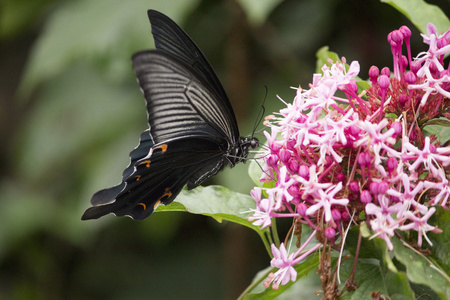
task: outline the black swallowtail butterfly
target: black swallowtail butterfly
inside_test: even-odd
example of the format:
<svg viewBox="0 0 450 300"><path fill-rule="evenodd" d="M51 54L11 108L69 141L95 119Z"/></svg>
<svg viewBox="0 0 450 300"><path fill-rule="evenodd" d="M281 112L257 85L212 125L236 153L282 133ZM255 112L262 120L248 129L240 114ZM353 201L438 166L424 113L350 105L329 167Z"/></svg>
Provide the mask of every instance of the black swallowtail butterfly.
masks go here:
<svg viewBox="0 0 450 300"><path fill-rule="evenodd" d="M131 163L124 171L122 182L117 186L99 191L93 195L91 202L93 206L86 210L81 219L95 219L110 213L120 216L129 216L138 221L147 218L158 204L170 204L186 184L188 189L193 189L228 165L232 167L237 163L245 160L250 148L258 147L258 139L252 138L240 137L233 109L221 84L207 60L193 41L174 21L158 11L148 9L148 16L151 24L156 50L139 51L132 56L132 65L145 97L150 129L143 132L140 137L140 144L130 153Z"/></svg>

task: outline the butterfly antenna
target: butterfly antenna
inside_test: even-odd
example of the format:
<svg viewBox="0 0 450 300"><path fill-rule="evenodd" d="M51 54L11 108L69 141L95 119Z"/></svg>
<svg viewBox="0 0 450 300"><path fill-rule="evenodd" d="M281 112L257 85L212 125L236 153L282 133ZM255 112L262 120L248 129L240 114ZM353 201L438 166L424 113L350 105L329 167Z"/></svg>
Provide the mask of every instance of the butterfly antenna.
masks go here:
<svg viewBox="0 0 450 300"><path fill-rule="evenodd" d="M262 121L264 117L265 113L265 107L264 105L267 98L268 93L268 89L267 86L263 86L265 87L265 95L258 114L253 128L252 134L251 136L253 137L255 133L257 128Z"/></svg>
<svg viewBox="0 0 450 300"><path fill-rule="evenodd" d="M264 173L274 181L276 181L276 180L273 175L274 174L269 174L268 172L264 171L263 167L261 165L256 158L253 158L253 159L255 162L259 167L263 173Z"/></svg>

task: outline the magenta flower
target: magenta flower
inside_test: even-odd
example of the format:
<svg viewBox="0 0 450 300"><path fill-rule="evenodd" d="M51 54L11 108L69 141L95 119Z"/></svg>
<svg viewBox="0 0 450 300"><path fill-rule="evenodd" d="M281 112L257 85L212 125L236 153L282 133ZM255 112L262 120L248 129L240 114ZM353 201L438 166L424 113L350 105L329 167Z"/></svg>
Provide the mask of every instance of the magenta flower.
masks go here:
<svg viewBox="0 0 450 300"><path fill-rule="evenodd" d="M358 62L354 61L347 65L345 59L322 66L322 74L314 74L309 89L298 88L294 100L277 113L266 118L266 124L272 133L265 132L268 142L267 152L261 156L263 161L261 182L272 183L273 187L263 189L269 197L261 199L261 188L251 192L257 206L250 220L263 228L272 226L274 218L293 218L293 232L301 223L310 227L317 233L309 239L317 238L319 242L312 248L325 244L339 249L344 229L366 222L373 232L371 238L382 238L390 251L394 249L391 239L397 231L417 231L417 245L421 246L423 237L431 244L425 232L439 232L438 227L427 223L436 210L433 206L439 205L445 209L449 209L450 186L450 147L443 147L436 136L424 132L423 121L450 116L446 109L450 104L450 87L449 66L444 64L444 55L450 52L450 30L439 36L434 25L428 25L428 33L423 39L429 46L428 51L419 54L416 59L412 58L410 43L411 31L405 26L391 33L388 38L393 56L393 75L389 68L371 67L369 73L371 87L359 92L356 83L360 70ZM278 248L272 244L272 265L280 270L270 275L265 284L275 288L297 278L294 266L310 252L300 253L302 248L289 255L283 243ZM401 51L406 46L407 58Z"/></svg>

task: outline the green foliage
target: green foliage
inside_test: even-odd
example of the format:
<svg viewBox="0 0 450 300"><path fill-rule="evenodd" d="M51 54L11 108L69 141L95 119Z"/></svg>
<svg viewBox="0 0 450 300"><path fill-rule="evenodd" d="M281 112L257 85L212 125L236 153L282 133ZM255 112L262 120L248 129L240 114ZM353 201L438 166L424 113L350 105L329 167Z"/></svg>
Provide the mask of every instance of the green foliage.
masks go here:
<svg viewBox="0 0 450 300"><path fill-rule="evenodd" d="M439 7L435 5L431 5L422 0L381 0L381 2L387 3L395 8L399 11L411 21L422 33L426 33L427 24L430 22L434 24L437 27L438 33L447 31L450 26L450 21L443 11Z"/></svg>
<svg viewBox="0 0 450 300"><path fill-rule="evenodd" d="M250 228L257 231L260 231L259 227L253 225L247 218L253 214L250 211L251 208L255 208L255 201L248 195L240 194L220 186L210 186L206 187L201 187L188 191L184 189L174 202L166 206L162 205L158 206L156 212L177 211L182 211L197 214L202 214L213 218L219 222L226 221L230 221Z"/></svg>
<svg viewBox="0 0 450 300"><path fill-rule="evenodd" d="M406 267L406 275L411 282L428 286L434 291L443 299L450 299L450 278L440 266L434 263L424 255L410 246L406 243L401 241L396 237L393 241L395 258Z"/></svg>
<svg viewBox="0 0 450 300"><path fill-rule="evenodd" d="M337 53L330 51L328 46L325 46L321 48L316 52L316 59L317 57L316 64L316 68L315 72L318 73L322 73L322 70L321 70L324 65L331 66L332 62L331 64L329 61L330 60L334 62L340 61L341 62L340 58Z"/></svg>
<svg viewBox="0 0 450 300"><path fill-rule="evenodd" d="M425 125L424 130L436 136L441 144L443 145L449 141L450 139L450 122L446 119L440 118L442 119L435 119L428 121Z"/></svg>

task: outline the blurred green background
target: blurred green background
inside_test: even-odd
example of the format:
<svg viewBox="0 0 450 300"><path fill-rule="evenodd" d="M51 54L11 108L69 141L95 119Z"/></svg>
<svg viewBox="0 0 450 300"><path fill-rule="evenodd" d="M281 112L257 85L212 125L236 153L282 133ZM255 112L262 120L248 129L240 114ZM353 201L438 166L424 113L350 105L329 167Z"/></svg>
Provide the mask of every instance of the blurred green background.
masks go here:
<svg viewBox="0 0 450 300"><path fill-rule="evenodd" d="M276 95L290 103L295 95L290 86L307 86L315 69L315 51L326 45L349 61L360 60L361 77L365 79L372 63L380 67L393 65L386 34L406 23L413 31L413 54L426 49L418 32L409 21L391 7L376 0L351 1L327 0L230 0L218 1L196 0L1 0L0 7L0 299L234 299L245 289L257 271L269 266L269 258L257 236L248 229L231 224L220 224L206 217L181 213L159 213L142 222L110 215L98 220L81 222L80 218L95 191L119 183L122 171L129 163L128 153L136 146L140 134L147 126L144 102L131 68L130 57L134 52L154 47L146 12L150 8L162 11L181 25L198 44L218 74L233 105L242 135L250 134L267 88L266 115L282 106ZM209 182L248 194L252 186L247 174L247 165L226 170ZM450 1L427 1L436 4L446 13L450 12Z"/></svg>

